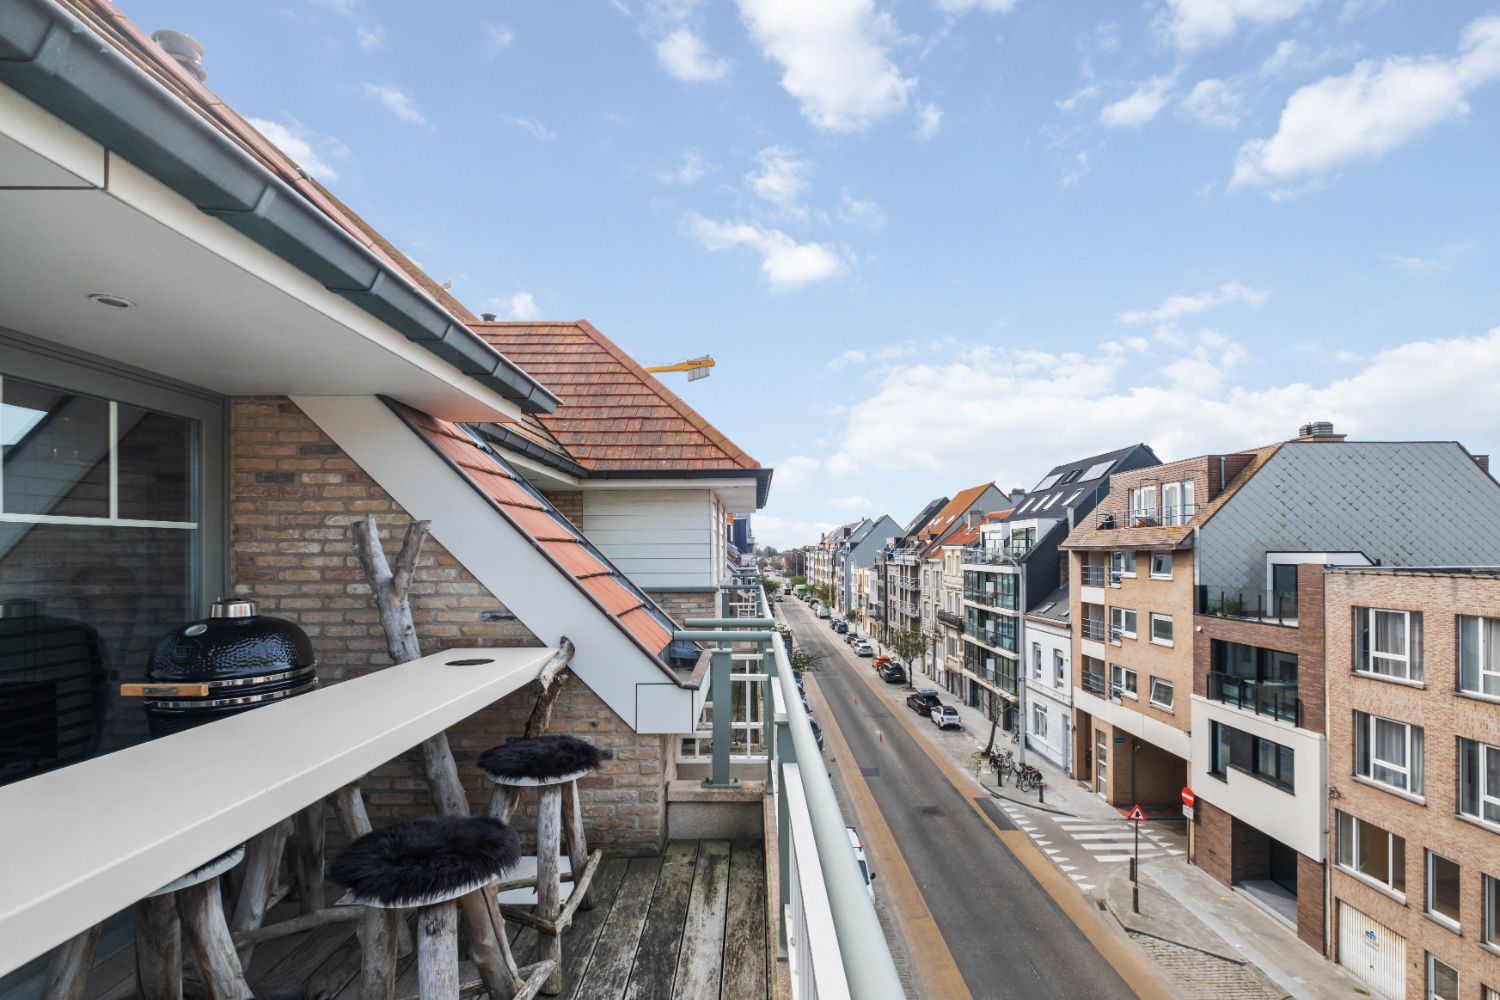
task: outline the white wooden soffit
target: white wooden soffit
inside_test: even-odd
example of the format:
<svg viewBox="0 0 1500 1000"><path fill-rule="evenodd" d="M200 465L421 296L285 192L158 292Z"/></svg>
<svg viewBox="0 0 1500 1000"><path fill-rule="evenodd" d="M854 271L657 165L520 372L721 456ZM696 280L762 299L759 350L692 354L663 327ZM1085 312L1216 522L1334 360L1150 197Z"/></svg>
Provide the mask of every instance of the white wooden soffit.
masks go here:
<svg viewBox="0 0 1500 1000"><path fill-rule="evenodd" d="M431 521L431 535L534 634L548 642L566 635L577 647L570 665L574 673L637 733L686 734L695 729L694 691L681 685L662 661L645 651L614 617L597 604L566 571L554 564L527 535L520 531L382 401L372 396L347 397L295 396L292 400L412 517Z"/></svg>

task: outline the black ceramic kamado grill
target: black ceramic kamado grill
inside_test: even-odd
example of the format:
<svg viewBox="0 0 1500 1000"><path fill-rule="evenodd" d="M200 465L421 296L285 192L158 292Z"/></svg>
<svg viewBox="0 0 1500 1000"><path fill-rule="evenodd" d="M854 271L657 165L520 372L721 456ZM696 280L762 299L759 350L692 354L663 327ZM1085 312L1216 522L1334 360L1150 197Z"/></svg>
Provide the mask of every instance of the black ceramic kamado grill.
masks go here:
<svg viewBox="0 0 1500 1000"><path fill-rule="evenodd" d="M121 695L143 698L151 736L159 737L312 691L318 687L315 655L309 638L296 624L276 617L257 615L254 602L246 599L224 599L213 603L209 618L173 629L159 641L149 660L146 683L122 685Z"/></svg>

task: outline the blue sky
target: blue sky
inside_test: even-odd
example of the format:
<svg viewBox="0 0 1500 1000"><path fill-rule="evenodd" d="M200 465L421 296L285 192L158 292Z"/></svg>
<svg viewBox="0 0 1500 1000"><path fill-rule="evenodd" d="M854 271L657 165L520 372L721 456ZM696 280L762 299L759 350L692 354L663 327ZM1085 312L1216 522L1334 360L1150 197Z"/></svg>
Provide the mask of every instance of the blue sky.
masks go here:
<svg viewBox="0 0 1500 1000"><path fill-rule="evenodd" d="M708 380L670 384L751 454L779 470L757 537L778 546L813 540L819 527L885 511L904 521L928 498L986 480L1029 488L1052 464L1144 439L1166 460L1289 437L1304 419L1328 419L1360 438L1458 438L1477 453L1500 449L1500 271L1494 234L1500 214L1500 7L1450 0L1158 0L1138 3L1022 0L573 0L551 3L282 0L256 4L121 0L142 27L184 29L205 43L209 84L474 309L520 318L589 319L647 364L711 352L719 363Z"/></svg>

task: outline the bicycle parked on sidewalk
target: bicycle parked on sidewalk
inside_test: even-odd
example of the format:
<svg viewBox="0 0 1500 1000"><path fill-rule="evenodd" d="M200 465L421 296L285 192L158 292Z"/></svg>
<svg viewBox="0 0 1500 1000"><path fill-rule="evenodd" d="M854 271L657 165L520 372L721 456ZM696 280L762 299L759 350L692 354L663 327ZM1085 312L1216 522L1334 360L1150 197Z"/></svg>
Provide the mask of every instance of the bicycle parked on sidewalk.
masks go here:
<svg viewBox="0 0 1500 1000"><path fill-rule="evenodd" d="M1017 787L1022 791L1029 791L1037 789L1043 782L1043 776L1039 769L1029 764L1016 764L1013 769L1015 773Z"/></svg>

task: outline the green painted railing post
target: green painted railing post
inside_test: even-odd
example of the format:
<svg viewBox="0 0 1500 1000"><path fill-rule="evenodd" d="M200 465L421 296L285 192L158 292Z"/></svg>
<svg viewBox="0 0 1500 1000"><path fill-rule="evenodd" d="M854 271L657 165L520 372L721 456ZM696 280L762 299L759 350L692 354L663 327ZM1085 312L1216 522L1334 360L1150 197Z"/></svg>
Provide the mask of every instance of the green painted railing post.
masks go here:
<svg viewBox="0 0 1500 1000"><path fill-rule="evenodd" d="M726 647L711 651L710 670L711 697L713 703L711 776L703 782L704 787L730 788L738 786L738 780L731 777L731 755L733 704L731 673L732 667L732 651Z"/></svg>

